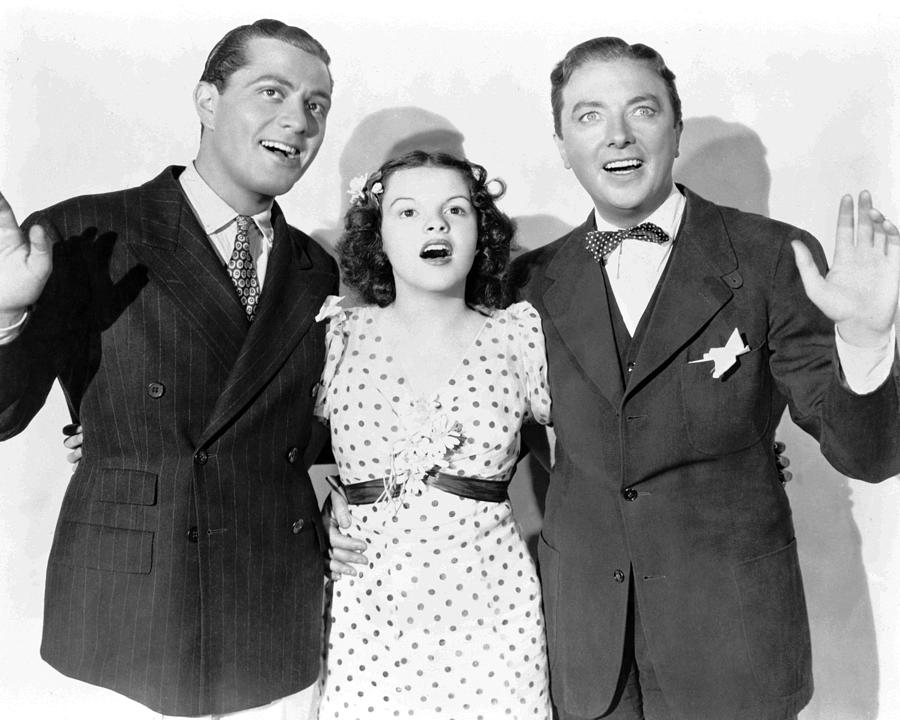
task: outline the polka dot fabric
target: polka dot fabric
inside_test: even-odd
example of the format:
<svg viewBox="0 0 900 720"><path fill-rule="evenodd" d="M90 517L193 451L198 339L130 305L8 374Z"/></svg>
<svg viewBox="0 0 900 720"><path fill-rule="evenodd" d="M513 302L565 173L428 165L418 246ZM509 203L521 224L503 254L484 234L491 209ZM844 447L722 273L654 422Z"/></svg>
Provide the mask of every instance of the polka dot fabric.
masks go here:
<svg viewBox="0 0 900 720"><path fill-rule="evenodd" d="M545 641L539 586L534 565L514 520L509 502L493 503L460 497L426 486L420 493L405 494L401 503L353 506L350 534L367 541L370 564L356 577L345 576L335 583L328 618L326 673L319 719L398 718L473 720L551 718ZM520 425L527 419L549 423L550 401L547 390L545 349L538 315L529 303L518 303L488 318L449 379L425 395L414 394L378 328L377 307L333 311L328 334L328 351L316 412L330 422L333 450L344 484L382 478L389 472L391 451L412 428L421 426L423 412L446 413L461 425L464 440L443 471L461 476L503 480L509 477L518 455Z"/></svg>

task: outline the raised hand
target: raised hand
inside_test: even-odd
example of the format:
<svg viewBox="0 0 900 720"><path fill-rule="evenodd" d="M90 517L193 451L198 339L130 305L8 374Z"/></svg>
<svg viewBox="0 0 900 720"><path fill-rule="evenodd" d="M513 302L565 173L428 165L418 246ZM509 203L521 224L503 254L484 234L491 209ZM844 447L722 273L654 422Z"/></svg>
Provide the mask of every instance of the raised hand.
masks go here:
<svg viewBox="0 0 900 720"><path fill-rule="evenodd" d="M859 347L873 347L883 345L887 340L896 315L900 285L900 231L874 207L869 192L862 191L858 200L858 218L854 229L854 210L852 197L845 194L840 203L833 263L827 275L823 278L815 265L808 249L799 241L793 241L792 245L803 285L810 300L837 325L838 331L845 341Z"/></svg>
<svg viewBox="0 0 900 720"><path fill-rule="evenodd" d="M54 239L39 225L31 226L27 237L21 232L13 212L5 198L0 193L0 327L11 325L19 319L24 311L37 300L43 290L52 269L52 247Z"/></svg>

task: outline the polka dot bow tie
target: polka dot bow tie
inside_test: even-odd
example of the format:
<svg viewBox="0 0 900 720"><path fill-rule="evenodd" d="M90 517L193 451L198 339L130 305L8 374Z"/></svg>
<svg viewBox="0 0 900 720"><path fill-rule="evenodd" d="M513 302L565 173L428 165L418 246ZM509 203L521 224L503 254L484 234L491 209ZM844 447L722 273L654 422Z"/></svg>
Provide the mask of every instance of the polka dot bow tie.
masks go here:
<svg viewBox="0 0 900 720"><path fill-rule="evenodd" d="M635 239L660 244L667 242L670 238L663 229L652 223L646 222L633 227L612 231L602 231L594 230L587 233L585 240L585 246L597 263L603 263L605 257L611 252L625 239Z"/></svg>
<svg viewBox="0 0 900 720"><path fill-rule="evenodd" d="M249 216L239 215L237 219L237 231L233 253L227 265L228 272L247 315L249 322L254 319L256 306L259 298L259 285L255 265L250 250L249 233L257 228Z"/></svg>

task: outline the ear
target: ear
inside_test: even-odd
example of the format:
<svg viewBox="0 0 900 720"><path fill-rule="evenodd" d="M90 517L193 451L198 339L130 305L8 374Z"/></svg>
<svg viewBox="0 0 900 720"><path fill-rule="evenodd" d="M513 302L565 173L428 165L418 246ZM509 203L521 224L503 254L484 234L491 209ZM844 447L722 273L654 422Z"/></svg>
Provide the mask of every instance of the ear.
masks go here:
<svg viewBox="0 0 900 720"><path fill-rule="evenodd" d="M683 128L683 122L679 121L675 127L675 150L674 157L676 158L680 156L680 139L682 134Z"/></svg>
<svg viewBox="0 0 900 720"><path fill-rule="evenodd" d="M215 113L219 97L219 93L214 84L204 81L199 82L194 91L194 102L196 111L203 127L213 130L215 127Z"/></svg>
<svg viewBox="0 0 900 720"><path fill-rule="evenodd" d="M563 138L555 134L553 137L555 142L559 153L564 165L565 169L571 169L571 165L568 159Z"/></svg>

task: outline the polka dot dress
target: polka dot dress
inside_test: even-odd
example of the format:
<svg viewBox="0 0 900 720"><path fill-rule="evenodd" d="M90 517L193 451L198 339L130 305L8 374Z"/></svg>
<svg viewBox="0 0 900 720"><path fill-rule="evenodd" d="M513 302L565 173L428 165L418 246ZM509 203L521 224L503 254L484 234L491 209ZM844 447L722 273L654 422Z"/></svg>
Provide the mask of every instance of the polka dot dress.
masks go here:
<svg viewBox="0 0 900 720"><path fill-rule="evenodd" d="M497 503L463 498L416 482L398 501L353 506L350 534L367 541L370 564L355 578L346 576L334 584L326 641L326 674L318 719L391 718L474 720L551 718L545 640L539 588L535 567L513 518L509 501ZM519 450L519 429L524 420L549 421L550 401L547 390L545 350L538 315L528 302L492 312L451 377L426 397L414 396L395 357L378 330L377 308L339 309L330 298L322 312L330 316L327 357L316 412L330 423L333 449L343 484L385 478L423 428L444 428L457 422L461 441L449 444L441 471L460 476L505 480L512 473Z"/></svg>

